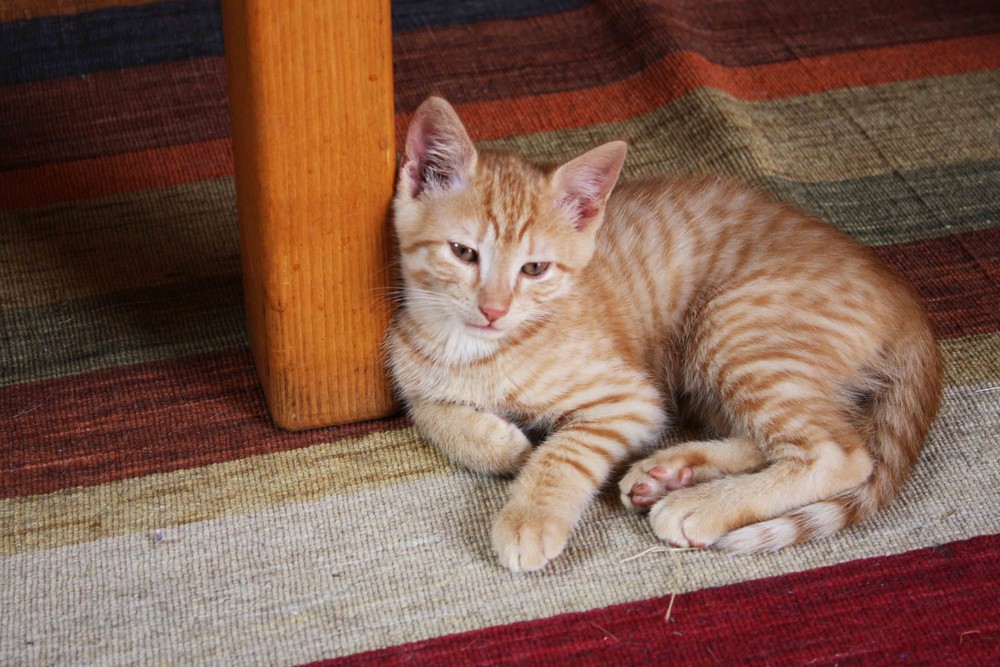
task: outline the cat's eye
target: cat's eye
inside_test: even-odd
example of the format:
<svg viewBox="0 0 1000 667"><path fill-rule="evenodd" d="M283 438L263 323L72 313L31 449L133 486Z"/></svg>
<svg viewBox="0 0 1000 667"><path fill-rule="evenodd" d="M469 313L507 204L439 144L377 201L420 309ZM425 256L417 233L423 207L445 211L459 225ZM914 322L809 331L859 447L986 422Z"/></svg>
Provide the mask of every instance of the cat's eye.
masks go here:
<svg viewBox="0 0 1000 667"><path fill-rule="evenodd" d="M537 277L545 273L549 266L549 262L530 262L523 265L521 269L521 273L533 277Z"/></svg>
<svg viewBox="0 0 1000 667"><path fill-rule="evenodd" d="M450 242L449 244L454 255L463 262L470 263L475 263L478 259L478 254L476 250L455 242Z"/></svg>

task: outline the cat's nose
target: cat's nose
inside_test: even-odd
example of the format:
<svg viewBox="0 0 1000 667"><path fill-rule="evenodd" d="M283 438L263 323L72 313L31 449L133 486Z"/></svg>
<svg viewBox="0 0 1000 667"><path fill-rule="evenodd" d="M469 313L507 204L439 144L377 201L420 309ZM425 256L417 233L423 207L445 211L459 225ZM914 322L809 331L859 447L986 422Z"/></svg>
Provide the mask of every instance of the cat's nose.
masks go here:
<svg viewBox="0 0 1000 667"><path fill-rule="evenodd" d="M489 304L479 305L479 310L487 319L490 324L491 324L505 315L508 311L508 307L496 306Z"/></svg>

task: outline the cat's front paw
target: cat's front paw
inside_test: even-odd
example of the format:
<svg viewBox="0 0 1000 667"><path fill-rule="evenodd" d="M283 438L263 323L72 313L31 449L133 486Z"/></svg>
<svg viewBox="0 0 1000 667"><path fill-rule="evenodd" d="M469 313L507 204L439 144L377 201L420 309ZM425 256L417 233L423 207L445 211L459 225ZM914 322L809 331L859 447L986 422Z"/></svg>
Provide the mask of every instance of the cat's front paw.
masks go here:
<svg viewBox="0 0 1000 667"><path fill-rule="evenodd" d="M525 572L539 570L563 551L572 530L572 522L554 516L535 506L511 501L494 520L492 535L492 541L501 564L515 572Z"/></svg>
<svg viewBox="0 0 1000 667"><path fill-rule="evenodd" d="M532 451L531 443L518 426L511 422L491 413L478 413L472 436L483 445L476 448L470 455L474 460L465 463L472 468L489 474L508 475L515 474Z"/></svg>
<svg viewBox="0 0 1000 667"><path fill-rule="evenodd" d="M713 544L733 527L729 514L719 504L713 496L710 484L683 489L666 495L652 506L649 516L650 525L655 535L660 539L676 547L706 548Z"/></svg>

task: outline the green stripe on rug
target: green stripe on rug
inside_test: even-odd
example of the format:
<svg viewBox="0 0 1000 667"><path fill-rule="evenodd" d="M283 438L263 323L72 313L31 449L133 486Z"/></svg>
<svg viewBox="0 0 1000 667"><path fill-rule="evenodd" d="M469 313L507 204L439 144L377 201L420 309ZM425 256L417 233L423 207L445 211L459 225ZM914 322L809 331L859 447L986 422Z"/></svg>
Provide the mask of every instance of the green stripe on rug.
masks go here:
<svg viewBox="0 0 1000 667"><path fill-rule="evenodd" d="M0 274L6 284L0 295L0 308L38 307L106 294L202 280L209 282L241 272L234 186L232 176L164 188L0 213Z"/></svg>
<svg viewBox="0 0 1000 667"><path fill-rule="evenodd" d="M87 372L107 368L245 346L247 342L243 311L243 287L239 273L131 291L121 291L27 309L0 310L0 338L4 343L0 350L0 386Z"/></svg>
<svg viewBox="0 0 1000 667"><path fill-rule="evenodd" d="M991 71L836 91L763 102L742 101L715 89L702 88L650 113L624 121L482 142L484 146L513 150L538 161L560 161L583 152L600 142L624 138L633 145L626 163L626 176L644 176L666 172L720 172L749 177L775 177L802 182L835 181L1000 158L1000 71Z"/></svg>
<svg viewBox="0 0 1000 667"><path fill-rule="evenodd" d="M0 318L4 309L34 307L122 291L232 275L240 270L233 178L225 177L165 188L0 213L0 273L6 285L0 296ZM819 214L866 245L896 244L985 229L1000 225L1000 158L978 162L969 162L832 182L798 182L772 176L761 177L760 181L777 194Z"/></svg>

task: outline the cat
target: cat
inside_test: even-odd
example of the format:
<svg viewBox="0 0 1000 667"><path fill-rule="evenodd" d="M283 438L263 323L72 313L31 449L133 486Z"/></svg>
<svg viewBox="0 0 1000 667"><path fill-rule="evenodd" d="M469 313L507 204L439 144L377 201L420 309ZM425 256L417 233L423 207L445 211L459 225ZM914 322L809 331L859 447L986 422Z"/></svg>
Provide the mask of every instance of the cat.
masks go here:
<svg viewBox="0 0 1000 667"><path fill-rule="evenodd" d="M540 167L505 152L477 150L452 106L432 96L417 109L409 126L393 209L402 275L402 302L386 339L392 381L419 432L452 460L477 472L515 475L508 502L493 522L492 542L500 562L512 571L538 571L563 551L582 513L609 479L636 458L619 483L621 501L632 511L647 511L654 534L671 545L756 553L830 535L884 508L906 479L918 458L941 399L941 362L925 311L912 287L835 227L736 180L705 176L617 183L628 150L624 141L607 142L556 168ZM677 416L679 396L720 438L684 443L649 453ZM548 436L534 447L522 427L546 429Z"/></svg>

